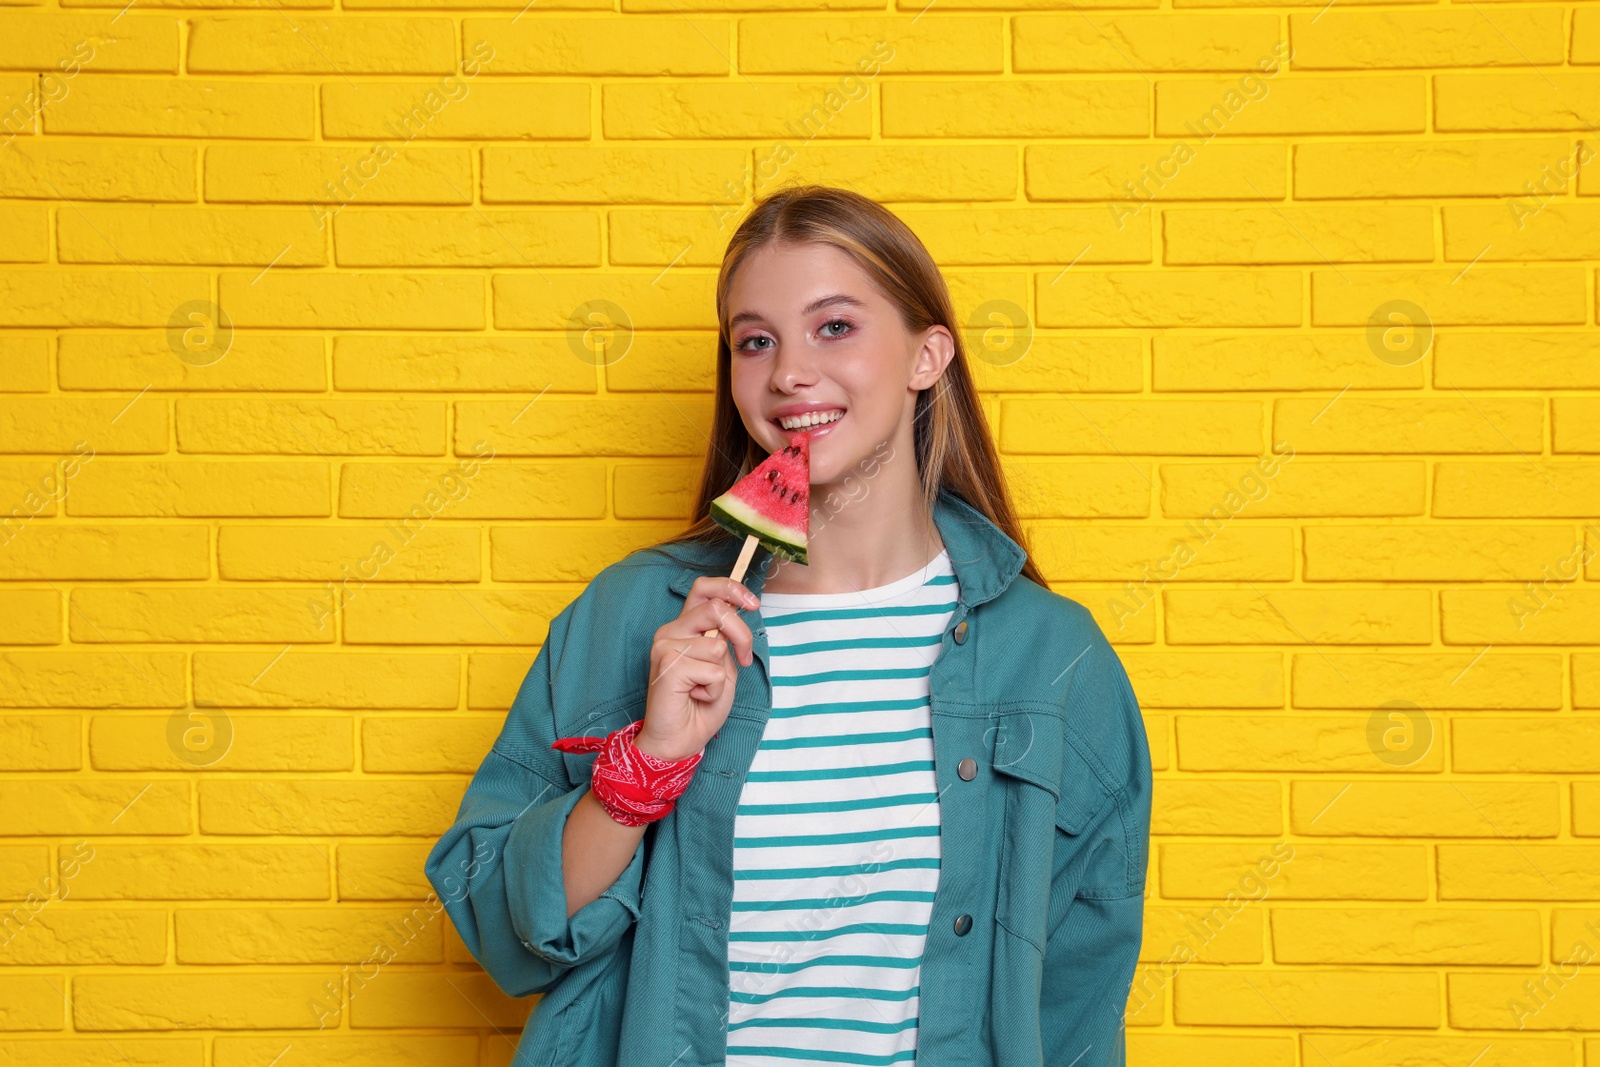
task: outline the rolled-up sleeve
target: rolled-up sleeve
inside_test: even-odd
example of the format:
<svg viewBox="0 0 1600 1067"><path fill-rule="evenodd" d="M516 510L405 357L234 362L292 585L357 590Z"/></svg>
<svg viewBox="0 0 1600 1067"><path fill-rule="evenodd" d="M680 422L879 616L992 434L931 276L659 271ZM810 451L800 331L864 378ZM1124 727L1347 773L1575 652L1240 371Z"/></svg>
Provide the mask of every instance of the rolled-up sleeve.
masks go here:
<svg viewBox="0 0 1600 1067"><path fill-rule="evenodd" d="M569 918L562 869L563 834L567 818L589 784L569 782L561 753L549 747L556 737L551 664L558 660L560 637L569 612L558 614L518 693L499 737L470 782L453 825L442 835L425 861L425 873L468 949L505 994L521 996L544 992L572 968L608 955L638 916L644 863L644 840L613 884Z"/></svg>
<svg viewBox="0 0 1600 1067"><path fill-rule="evenodd" d="M1101 636L1068 695L1073 721L1098 723L1100 729L1092 740L1101 765L1115 784L1108 799L1079 832L1084 838L1076 849L1058 849L1041 988L1041 1033L1046 1063L1090 1067L1121 1067L1125 1062L1125 1011L1142 941L1151 793L1150 752L1137 700L1119 659Z"/></svg>

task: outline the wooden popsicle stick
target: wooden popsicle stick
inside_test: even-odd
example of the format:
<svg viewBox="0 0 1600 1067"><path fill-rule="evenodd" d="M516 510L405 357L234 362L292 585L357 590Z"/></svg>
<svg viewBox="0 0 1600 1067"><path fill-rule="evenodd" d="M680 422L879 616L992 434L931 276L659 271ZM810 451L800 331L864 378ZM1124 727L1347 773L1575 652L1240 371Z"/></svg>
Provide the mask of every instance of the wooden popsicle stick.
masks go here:
<svg viewBox="0 0 1600 1067"><path fill-rule="evenodd" d="M752 533L747 535L740 554L731 575L736 582L742 580L755 549L759 543L759 539L756 534ZM714 627L703 633L707 637L715 637L719 635L719 629Z"/></svg>

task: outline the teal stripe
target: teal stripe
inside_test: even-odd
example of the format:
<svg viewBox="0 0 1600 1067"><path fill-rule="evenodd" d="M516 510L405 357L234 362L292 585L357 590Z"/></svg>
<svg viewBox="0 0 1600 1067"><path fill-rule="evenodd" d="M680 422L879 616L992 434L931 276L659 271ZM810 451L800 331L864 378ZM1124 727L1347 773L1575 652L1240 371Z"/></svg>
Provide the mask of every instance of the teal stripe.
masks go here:
<svg viewBox="0 0 1600 1067"><path fill-rule="evenodd" d="M943 631L933 634L902 637L861 638L820 641L789 645L769 645L769 654L774 657L789 657L821 652L878 649L905 649L939 645L943 640Z"/></svg>
<svg viewBox="0 0 1600 1067"><path fill-rule="evenodd" d="M929 701L926 695L903 698L848 702L843 701L811 703L793 708L772 708L770 718L792 718L823 714L847 714L877 711L914 710L927 706Z"/></svg>
<svg viewBox="0 0 1600 1067"><path fill-rule="evenodd" d="M835 621L851 619L923 616L954 612L956 601L941 603L874 607L870 606L855 608L819 609L776 614L769 618L763 613L763 619L769 629L799 623L817 621ZM926 584L950 584L942 578Z"/></svg>
<svg viewBox="0 0 1600 1067"><path fill-rule="evenodd" d="M921 955L907 957L856 954L828 956L786 964L775 964L763 961L759 962L730 961L730 970L742 973L760 972L769 974L794 973L814 967L829 966L907 970L917 968L922 961Z"/></svg>
<svg viewBox="0 0 1600 1067"><path fill-rule="evenodd" d="M747 776L748 782L789 781L796 782L832 780L911 772L934 769L934 762L930 760L916 760L897 763L838 768L811 768L793 771L751 771Z"/></svg>
<svg viewBox="0 0 1600 1067"><path fill-rule="evenodd" d="M823 846L871 841L894 840L923 837L937 837L940 833L940 826L916 826L912 827L890 827L873 830L830 834L762 836L734 837L734 849L812 846Z"/></svg>
<svg viewBox="0 0 1600 1067"><path fill-rule="evenodd" d="M872 933L913 935L920 934L925 936L930 924L860 923L824 930L806 931L797 930L787 931L762 931L730 932L729 941L815 941L821 939L859 933Z"/></svg>
<svg viewBox="0 0 1600 1067"><path fill-rule="evenodd" d="M733 876L735 880L779 880L876 873L886 871L908 869L939 869L939 858L910 858L902 860L877 863L815 867L782 868L744 871L735 869Z"/></svg>
<svg viewBox="0 0 1600 1067"><path fill-rule="evenodd" d="M932 739L931 727L923 727L897 731L886 731L837 735L821 735L782 739L761 739L759 747L765 750L785 750L805 748L819 748L925 739Z"/></svg>
<svg viewBox="0 0 1600 1067"><path fill-rule="evenodd" d="M737 806L736 813L752 815L806 814L811 813L864 811L870 809L933 802L938 796L937 792L899 794L883 797L835 801L793 802L774 804L742 804Z"/></svg>
<svg viewBox="0 0 1600 1067"><path fill-rule="evenodd" d="M848 1064L854 1067L890 1067L894 1064L915 1060L916 1049L901 1051L888 1056L873 1056L856 1053L786 1048L779 1046L728 1046L727 1055L767 1056L809 1060L826 1063Z"/></svg>
<svg viewBox="0 0 1600 1067"><path fill-rule="evenodd" d="M730 995L733 1001L751 1004L764 1003L779 999L799 997L812 998L836 998L858 1000L904 1001L920 995L919 985L907 990L871 988L862 988L857 986L841 987L824 987L794 986L767 993L758 993L735 991Z"/></svg>
<svg viewBox="0 0 1600 1067"><path fill-rule="evenodd" d="M732 905L732 911L762 911L830 909L846 906L852 906L880 901L904 901L931 902L936 896L932 891L893 890L873 893L857 897L837 898L804 898L791 900L753 901L735 901Z"/></svg>
<svg viewBox="0 0 1600 1067"><path fill-rule="evenodd" d="M729 1030L760 1026L777 1027L811 1028L883 1034L899 1033L917 1027L919 1018L915 1017L896 1023L836 1018L754 1018L737 1023L730 1023Z"/></svg>
<svg viewBox="0 0 1600 1067"><path fill-rule="evenodd" d="M932 665L911 668L874 670L870 669L842 670L784 677L772 676L771 681L774 686L803 686L838 681L865 681L927 678L931 673Z"/></svg>

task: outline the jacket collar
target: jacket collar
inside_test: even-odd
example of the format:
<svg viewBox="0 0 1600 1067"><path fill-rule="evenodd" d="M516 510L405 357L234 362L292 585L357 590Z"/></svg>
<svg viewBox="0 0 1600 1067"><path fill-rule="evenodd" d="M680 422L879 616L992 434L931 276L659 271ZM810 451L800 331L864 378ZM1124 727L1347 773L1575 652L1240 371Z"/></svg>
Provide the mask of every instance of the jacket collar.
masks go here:
<svg viewBox="0 0 1600 1067"><path fill-rule="evenodd" d="M989 518L948 489L939 488L932 517L950 558L960 591L959 601L970 609L999 595L1020 572L1027 556L1021 547ZM696 579L708 573L729 574L741 547L730 539L716 544L674 546L676 550L698 560L698 568L680 568L669 583L671 589L685 597ZM772 554L760 547L743 583L759 597Z"/></svg>

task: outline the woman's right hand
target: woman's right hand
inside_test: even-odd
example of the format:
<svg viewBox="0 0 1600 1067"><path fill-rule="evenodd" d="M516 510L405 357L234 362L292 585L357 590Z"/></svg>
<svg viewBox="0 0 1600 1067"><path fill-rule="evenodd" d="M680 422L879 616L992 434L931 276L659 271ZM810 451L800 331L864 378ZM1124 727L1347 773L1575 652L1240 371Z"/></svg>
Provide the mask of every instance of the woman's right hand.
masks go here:
<svg viewBox="0 0 1600 1067"><path fill-rule="evenodd" d="M633 742L639 750L662 759L679 759L699 753L726 720L736 687L738 666L753 663L753 634L737 610L758 608L760 602L748 588L730 577L702 576L692 584L680 615L656 630L650 656L651 670L644 724ZM715 627L718 636L703 636Z"/></svg>

